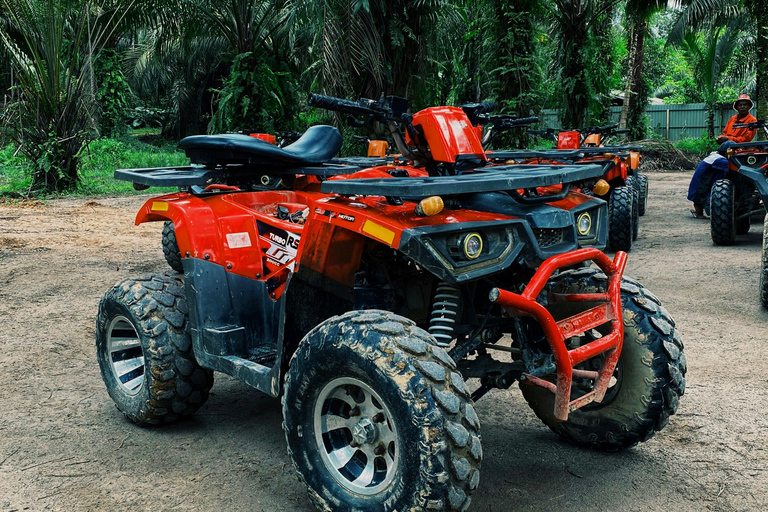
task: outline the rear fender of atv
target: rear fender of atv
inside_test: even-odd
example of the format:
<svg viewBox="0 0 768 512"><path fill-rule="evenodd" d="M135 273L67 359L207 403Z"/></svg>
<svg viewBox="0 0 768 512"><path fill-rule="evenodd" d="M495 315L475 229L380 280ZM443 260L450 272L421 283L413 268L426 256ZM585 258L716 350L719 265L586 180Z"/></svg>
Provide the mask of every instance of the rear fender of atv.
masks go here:
<svg viewBox="0 0 768 512"><path fill-rule="evenodd" d="M150 199L140 208L135 220L136 225L148 222L167 221L173 222L175 234L182 258L205 258L208 254L208 260L215 260L221 245L218 235L217 222L215 214L207 203L194 196L188 194L178 193Z"/></svg>

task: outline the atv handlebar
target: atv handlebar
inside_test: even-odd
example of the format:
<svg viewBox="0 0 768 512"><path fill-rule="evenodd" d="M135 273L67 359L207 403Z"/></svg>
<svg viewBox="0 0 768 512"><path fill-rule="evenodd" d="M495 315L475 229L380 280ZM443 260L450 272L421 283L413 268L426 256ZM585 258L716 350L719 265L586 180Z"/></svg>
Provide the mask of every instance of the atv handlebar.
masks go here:
<svg viewBox="0 0 768 512"><path fill-rule="evenodd" d="M466 114L473 126L476 126L480 124L485 124L489 122L489 117L487 114L495 109L496 107L495 103L491 101L479 103L471 103L463 105L460 107Z"/></svg>
<svg viewBox="0 0 768 512"><path fill-rule="evenodd" d="M357 102L342 99L318 94L310 94L308 100L308 104L315 107L355 116L360 115L373 115L377 112L369 107L373 100L362 99Z"/></svg>
<svg viewBox="0 0 768 512"><path fill-rule="evenodd" d="M732 126L735 128L739 128L756 129L761 128L767 126L768 120L757 120L756 122L746 123L736 123Z"/></svg>
<svg viewBox="0 0 768 512"><path fill-rule="evenodd" d="M390 96L377 101L363 98L357 101L351 101L339 98L317 94L310 94L308 101L308 105L349 115L350 116L368 116L382 122L393 121L408 124L412 121L412 116L406 113L407 107L407 100ZM362 126L362 124L354 123L358 126Z"/></svg>

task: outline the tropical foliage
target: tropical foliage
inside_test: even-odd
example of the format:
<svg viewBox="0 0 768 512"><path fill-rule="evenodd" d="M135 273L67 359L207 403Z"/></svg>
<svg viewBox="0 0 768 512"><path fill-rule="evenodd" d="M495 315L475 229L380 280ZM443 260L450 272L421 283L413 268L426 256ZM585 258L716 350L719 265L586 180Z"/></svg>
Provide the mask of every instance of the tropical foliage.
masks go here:
<svg viewBox="0 0 768 512"><path fill-rule="evenodd" d="M757 97L762 118L768 115L768 0L679 0L673 1L587 0L247 0L0 0L0 141L10 138L31 163L30 192L76 188L83 154L90 139L118 135L137 126L158 127L169 141L197 133L243 130L267 132L302 131L315 114L305 107L306 93L317 92L350 98L396 95L409 98L413 111L425 106L494 100L501 111L527 117L547 108L559 109L561 127L575 128L607 122L608 106L623 102L621 120L635 138L646 137L645 107L652 94L670 101L701 101L713 109L743 91ZM518 146L530 143L520 131L505 143Z"/></svg>

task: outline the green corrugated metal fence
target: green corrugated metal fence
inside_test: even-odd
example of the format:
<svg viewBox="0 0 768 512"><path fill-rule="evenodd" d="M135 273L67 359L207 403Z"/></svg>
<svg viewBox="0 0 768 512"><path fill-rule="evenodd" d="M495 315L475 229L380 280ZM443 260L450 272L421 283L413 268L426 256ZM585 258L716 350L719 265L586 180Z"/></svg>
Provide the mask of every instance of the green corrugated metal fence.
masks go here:
<svg viewBox="0 0 768 512"><path fill-rule="evenodd" d="M702 136L702 132L706 132L706 119L707 113L705 104L701 103L675 104L651 105L646 108L650 126L656 136L674 141L686 138L696 138ZM716 135L720 133L729 119L735 112L730 104L720 106L720 110L715 112L714 127ZM541 127L561 128L556 109L544 109L539 116ZM621 107L610 107L610 122L618 123ZM753 116L757 114L754 107L751 112ZM573 128L564 123L566 128Z"/></svg>

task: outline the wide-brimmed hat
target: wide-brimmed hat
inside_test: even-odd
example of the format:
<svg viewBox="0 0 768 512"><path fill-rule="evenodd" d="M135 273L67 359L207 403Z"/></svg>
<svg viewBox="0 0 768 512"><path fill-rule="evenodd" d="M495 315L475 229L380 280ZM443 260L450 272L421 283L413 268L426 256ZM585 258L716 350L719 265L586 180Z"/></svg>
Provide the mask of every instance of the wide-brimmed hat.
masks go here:
<svg viewBox="0 0 768 512"><path fill-rule="evenodd" d="M745 101L749 102L750 106L749 108L752 109L754 105L749 95L745 94L741 94L733 104L733 109L736 110L736 104L741 101Z"/></svg>

